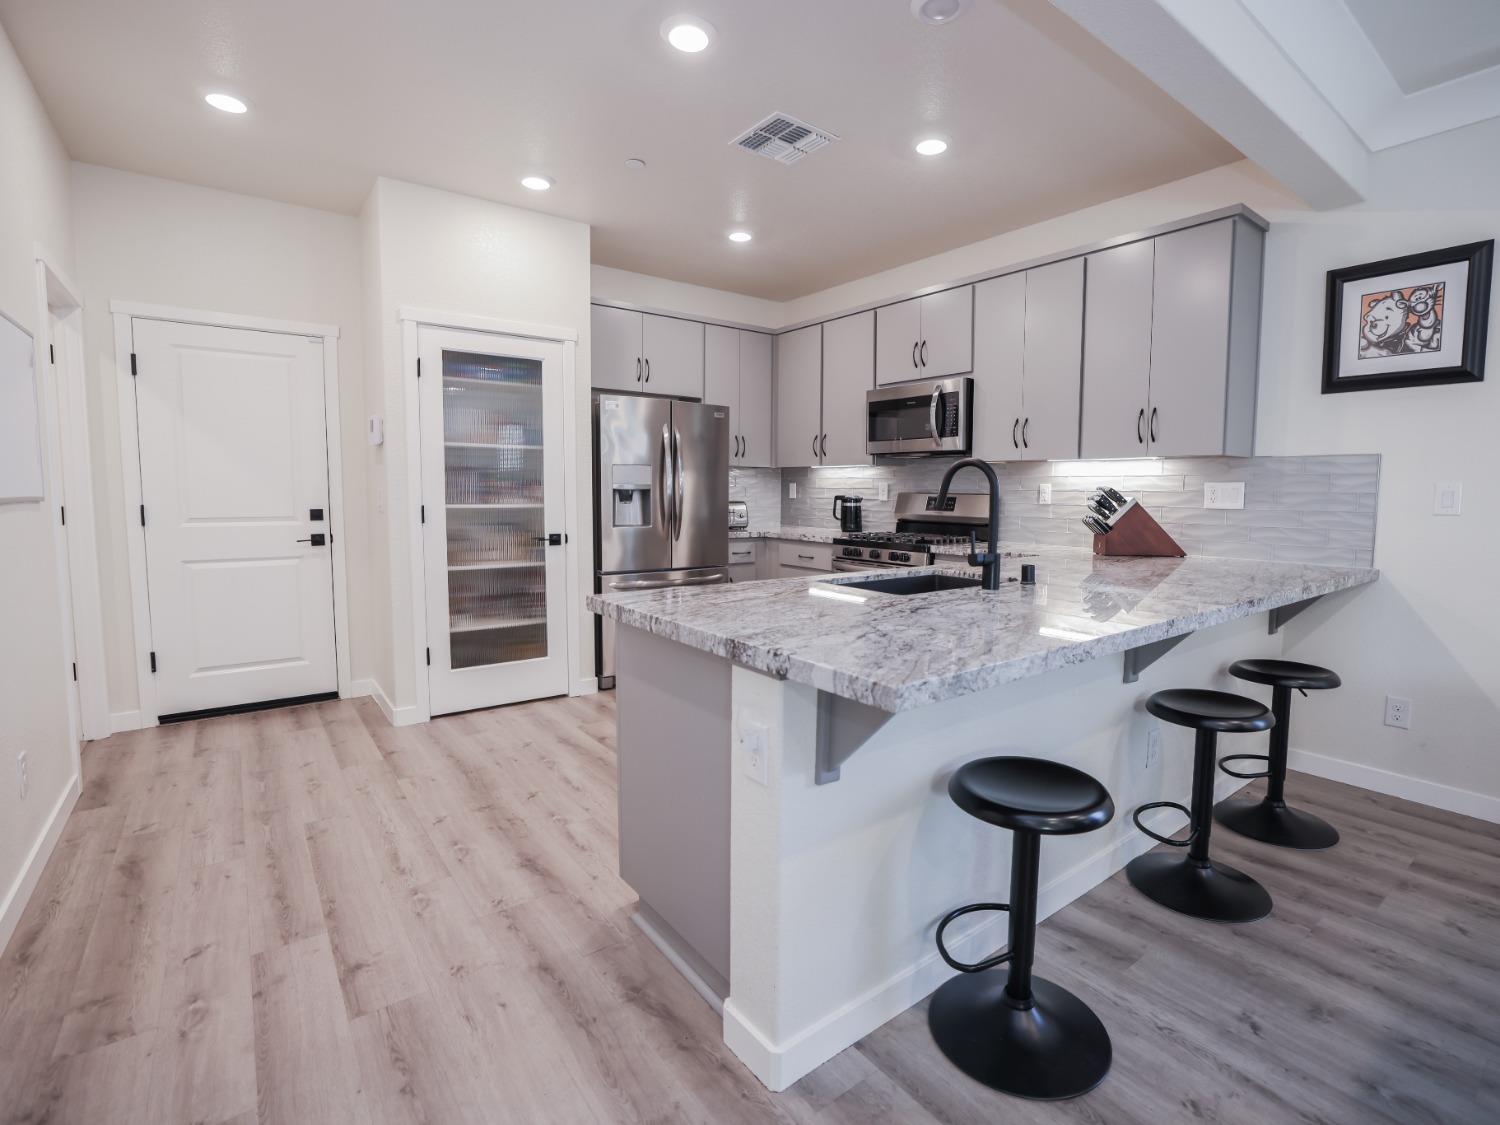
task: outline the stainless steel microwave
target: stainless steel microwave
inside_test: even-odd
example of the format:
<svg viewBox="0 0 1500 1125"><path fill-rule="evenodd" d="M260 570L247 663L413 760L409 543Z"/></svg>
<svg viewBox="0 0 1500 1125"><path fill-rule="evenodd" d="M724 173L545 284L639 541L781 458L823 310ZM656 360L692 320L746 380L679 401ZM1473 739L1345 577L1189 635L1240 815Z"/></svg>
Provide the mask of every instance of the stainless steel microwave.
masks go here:
<svg viewBox="0 0 1500 1125"><path fill-rule="evenodd" d="M973 408L973 380L969 376L906 383L876 388L867 392L867 452L871 454L969 454L971 447Z"/></svg>

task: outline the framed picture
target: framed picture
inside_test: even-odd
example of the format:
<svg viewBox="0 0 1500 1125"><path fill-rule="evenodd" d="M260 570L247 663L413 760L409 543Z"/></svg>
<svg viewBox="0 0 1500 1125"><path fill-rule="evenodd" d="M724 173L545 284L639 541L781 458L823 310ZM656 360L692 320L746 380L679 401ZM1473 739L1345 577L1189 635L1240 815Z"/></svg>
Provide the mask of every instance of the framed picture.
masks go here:
<svg viewBox="0 0 1500 1125"><path fill-rule="evenodd" d="M1322 392L1326 393L1483 380L1494 241L1490 240L1328 271Z"/></svg>

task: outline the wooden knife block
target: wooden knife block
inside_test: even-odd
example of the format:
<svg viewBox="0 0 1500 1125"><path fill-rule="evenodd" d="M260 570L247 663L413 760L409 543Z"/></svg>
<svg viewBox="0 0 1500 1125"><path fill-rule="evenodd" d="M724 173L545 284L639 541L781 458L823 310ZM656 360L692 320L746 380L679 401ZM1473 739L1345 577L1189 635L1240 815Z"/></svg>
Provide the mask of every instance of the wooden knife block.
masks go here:
<svg viewBox="0 0 1500 1125"><path fill-rule="evenodd" d="M1130 556L1185 557L1185 551L1139 503L1135 503L1119 516L1108 535L1094 534L1093 554L1103 556Z"/></svg>

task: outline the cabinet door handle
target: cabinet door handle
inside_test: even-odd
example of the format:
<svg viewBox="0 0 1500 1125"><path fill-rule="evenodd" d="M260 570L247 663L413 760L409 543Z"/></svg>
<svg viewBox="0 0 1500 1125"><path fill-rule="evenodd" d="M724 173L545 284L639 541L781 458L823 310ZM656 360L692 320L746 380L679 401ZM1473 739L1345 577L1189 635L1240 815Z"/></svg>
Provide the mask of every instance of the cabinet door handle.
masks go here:
<svg viewBox="0 0 1500 1125"><path fill-rule="evenodd" d="M1151 410L1149 428L1149 432L1150 440L1154 443L1158 440L1157 435L1157 407L1153 406Z"/></svg>
<svg viewBox="0 0 1500 1125"><path fill-rule="evenodd" d="M822 455L825 459L827 455L826 446L826 433L822 435L821 450L821 457Z"/></svg>
<svg viewBox="0 0 1500 1125"><path fill-rule="evenodd" d="M651 376L649 357L644 360L645 368L645 376L644 381L648 384Z"/></svg>
<svg viewBox="0 0 1500 1125"><path fill-rule="evenodd" d="M1024 449L1029 449L1028 433L1029 429L1029 416L1023 422L1021 432L1022 445Z"/></svg>
<svg viewBox="0 0 1500 1125"><path fill-rule="evenodd" d="M924 339L921 343L920 348L921 366L925 368L927 365L927 343Z"/></svg>
<svg viewBox="0 0 1500 1125"><path fill-rule="evenodd" d="M918 351L919 343L914 340L912 351L912 361L914 369L918 366L917 351Z"/></svg>
<svg viewBox="0 0 1500 1125"><path fill-rule="evenodd" d="M636 377L637 381L641 383L642 377L642 361L641 357L637 357L636 366L637 370Z"/></svg>
<svg viewBox="0 0 1500 1125"><path fill-rule="evenodd" d="M1145 440L1142 427L1145 419L1145 409L1143 406L1138 413L1137 426L1137 433L1138 443L1143 444Z"/></svg>
<svg viewBox="0 0 1500 1125"><path fill-rule="evenodd" d="M815 459L818 455L818 436L816 433L812 440L812 453Z"/></svg>
<svg viewBox="0 0 1500 1125"><path fill-rule="evenodd" d="M1017 434L1021 419L1018 416L1013 423L1012 439L1014 448L1019 449L1020 445Z"/></svg>

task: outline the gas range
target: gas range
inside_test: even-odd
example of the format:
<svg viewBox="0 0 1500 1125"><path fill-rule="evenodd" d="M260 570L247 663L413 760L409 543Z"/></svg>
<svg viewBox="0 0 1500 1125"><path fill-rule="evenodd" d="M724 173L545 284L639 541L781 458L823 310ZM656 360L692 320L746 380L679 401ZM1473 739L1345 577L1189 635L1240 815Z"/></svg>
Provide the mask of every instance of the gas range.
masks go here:
<svg viewBox="0 0 1500 1125"><path fill-rule="evenodd" d="M983 540L987 535L988 498L977 494L951 494L941 506L935 493L898 493L896 509L897 524L894 531L866 531L845 533L833 539L833 568L842 571L927 566L934 564L937 548L968 546L971 532Z"/></svg>

